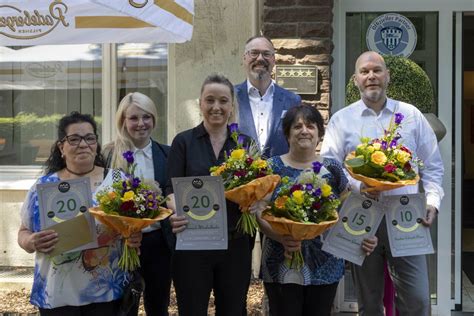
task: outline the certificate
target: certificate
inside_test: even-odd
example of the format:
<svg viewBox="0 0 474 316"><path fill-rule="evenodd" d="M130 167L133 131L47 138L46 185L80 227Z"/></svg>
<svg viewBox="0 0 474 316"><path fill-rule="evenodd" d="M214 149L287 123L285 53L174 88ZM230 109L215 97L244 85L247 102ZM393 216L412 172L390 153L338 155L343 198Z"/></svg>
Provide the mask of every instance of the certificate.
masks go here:
<svg viewBox="0 0 474 316"><path fill-rule="evenodd" d="M362 265L366 255L361 247L362 241L366 238L374 236L382 220L384 213L382 204L374 200L366 198L358 194L351 193L344 203L339 213L340 220L329 232L323 243L322 250L332 254L337 257L345 259L358 265Z"/></svg>
<svg viewBox="0 0 474 316"><path fill-rule="evenodd" d="M384 202L386 209L386 220L387 230L391 251L393 257L430 254L434 253L429 227L422 225L421 220L426 215L426 197L422 192L420 194L413 194L397 195L385 197Z"/></svg>
<svg viewBox="0 0 474 316"><path fill-rule="evenodd" d="M92 201L92 197L89 177L70 180L40 184L36 186L38 196L41 230L52 229L58 232L59 238L57 246L58 248L52 253L57 254L72 251L76 251L98 247L95 223L94 218L89 214L88 209L91 205Z"/></svg>
<svg viewBox="0 0 474 316"><path fill-rule="evenodd" d="M175 197L176 209L177 215L182 215L186 216L189 222L186 226L185 230L177 234L177 239L176 250L218 250L227 249L228 245L228 239L227 216L224 188L221 177L213 176L203 176L201 177L192 177L172 178L172 183Z"/></svg>

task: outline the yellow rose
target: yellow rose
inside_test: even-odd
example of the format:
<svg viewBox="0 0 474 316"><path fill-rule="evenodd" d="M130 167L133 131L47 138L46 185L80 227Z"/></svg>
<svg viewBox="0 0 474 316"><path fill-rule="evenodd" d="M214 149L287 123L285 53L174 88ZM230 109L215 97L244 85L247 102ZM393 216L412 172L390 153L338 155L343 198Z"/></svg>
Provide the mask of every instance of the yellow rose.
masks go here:
<svg viewBox="0 0 474 316"><path fill-rule="evenodd" d="M375 143L372 145L375 150L380 150L381 146L381 144L379 143Z"/></svg>
<svg viewBox="0 0 474 316"><path fill-rule="evenodd" d="M116 197L116 193L113 191L111 191L107 193L108 198L111 200L115 199Z"/></svg>
<svg viewBox="0 0 474 316"><path fill-rule="evenodd" d="M331 186L327 184L323 184L321 187L321 191L322 197L328 197L330 194L331 196L332 190Z"/></svg>
<svg viewBox="0 0 474 316"><path fill-rule="evenodd" d="M216 170L211 173L212 176L216 176L220 175L225 171L226 167L226 166L227 165L223 164L219 166Z"/></svg>
<svg viewBox="0 0 474 316"><path fill-rule="evenodd" d="M259 158L260 159L255 160L252 164L254 168L255 167L261 169L265 168L267 167L267 163L266 161Z"/></svg>
<svg viewBox="0 0 474 316"><path fill-rule="evenodd" d="M237 150L233 150L231 154L231 158L235 159L239 159L243 158L245 154L245 150L243 149L235 149Z"/></svg>
<svg viewBox="0 0 474 316"><path fill-rule="evenodd" d="M371 144L369 147L368 145L366 149L368 153L371 153L375 151L375 149Z"/></svg>
<svg viewBox="0 0 474 316"><path fill-rule="evenodd" d="M123 202L133 200L135 195L133 191L127 191L121 199Z"/></svg>
<svg viewBox="0 0 474 316"><path fill-rule="evenodd" d="M410 154L404 151L400 150L397 154L396 157L398 161L402 164L404 164L410 160Z"/></svg>
<svg viewBox="0 0 474 316"><path fill-rule="evenodd" d="M295 190L292 194L292 196L296 203L300 205L303 204L304 200L303 196L304 192L300 190Z"/></svg>
<svg viewBox="0 0 474 316"><path fill-rule="evenodd" d="M371 161L376 164L383 166L386 163L387 159L386 155L382 152L381 151L377 151L373 153L372 153L371 157Z"/></svg>

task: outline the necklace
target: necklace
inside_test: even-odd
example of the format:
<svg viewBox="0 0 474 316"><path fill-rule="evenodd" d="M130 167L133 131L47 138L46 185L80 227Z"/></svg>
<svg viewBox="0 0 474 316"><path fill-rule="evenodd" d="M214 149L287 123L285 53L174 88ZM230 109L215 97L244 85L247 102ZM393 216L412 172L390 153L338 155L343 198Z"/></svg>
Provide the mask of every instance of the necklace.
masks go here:
<svg viewBox="0 0 474 316"><path fill-rule="evenodd" d="M95 164L89 171L80 173L77 173L71 170L67 167L64 168L70 173L77 176L83 176L91 172L95 169Z"/></svg>

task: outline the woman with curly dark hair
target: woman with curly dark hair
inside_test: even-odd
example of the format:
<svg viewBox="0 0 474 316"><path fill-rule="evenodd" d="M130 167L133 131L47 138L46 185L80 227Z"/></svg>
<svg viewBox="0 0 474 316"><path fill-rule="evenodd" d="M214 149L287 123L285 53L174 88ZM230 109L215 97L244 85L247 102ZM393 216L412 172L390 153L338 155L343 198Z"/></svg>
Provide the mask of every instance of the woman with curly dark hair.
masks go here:
<svg viewBox="0 0 474 316"><path fill-rule="evenodd" d="M58 139L52 147L50 156L45 165L45 175L39 178L29 191L21 211L21 224L18 235L18 244L29 253L36 252L34 279L30 302L39 308L41 315L84 315L111 316L117 314L118 300L122 297L123 287L126 276L118 267L119 252L121 243L116 234L106 229L101 224L96 224L98 248L65 253L55 256L49 255L61 237L53 230L42 227L38 201L37 184L56 182L84 177L89 177L92 191L100 185L104 176L104 165L97 134L97 125L91 115L73 112L59 120ZM141 232L128 239L129 246L140 247Z"/></svg>

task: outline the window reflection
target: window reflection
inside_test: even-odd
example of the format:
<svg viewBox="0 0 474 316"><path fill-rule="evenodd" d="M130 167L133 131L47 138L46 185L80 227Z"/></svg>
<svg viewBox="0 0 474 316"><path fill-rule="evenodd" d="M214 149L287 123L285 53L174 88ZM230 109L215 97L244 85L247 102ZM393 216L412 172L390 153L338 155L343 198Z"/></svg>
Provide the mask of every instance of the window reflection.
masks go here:
<svg viewBox="0 0 474 316"><path fill-rule="evenodd" d="M102 50L100 45L63 45L22 47L18 49L0 46L0 165L42 165L49 155L51 146L56 139L57 123L61 116L72 111L77 111L94 115L100 125L102 102L101 94L102 60Z"/></svg>

